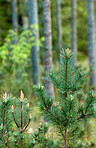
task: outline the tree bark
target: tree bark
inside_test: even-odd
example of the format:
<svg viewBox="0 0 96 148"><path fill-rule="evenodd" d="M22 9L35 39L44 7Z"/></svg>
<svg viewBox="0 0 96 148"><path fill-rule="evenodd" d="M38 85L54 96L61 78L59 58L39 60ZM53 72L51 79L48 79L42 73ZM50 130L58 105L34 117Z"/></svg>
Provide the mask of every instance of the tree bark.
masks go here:
<svg viewBox="0 0 96 148"><path fill-rule="evenodd" d="M72 21L71 19L72 23L72 50L74 53L74 66L76 66L77 58L77 31L76 18L76 13L77 15L76 11L77 5L77 0L72 0Z"/></svg>
<svg viewBox="0 0 96 148"><path fill-rule="evenodd" d="M48 71L50 71L52 66L52 39L51 24L51 19L50 4L50 0L43 0L43 7L44 21L44 29L45 43L45 72ZM54 95L53 86L52 84L48 79L47 75L45 73L45 82L46 90L48 95L53 97Z"/></svg>
<svg viewBox="0 0 96 148"><path fill-rule="evenodd" d="M94 8L94 0L88 0L88 41L89 41L88 45L89 59L90 69L92 69L92 71L90 77L90 86L95 85L96 83L96 45L95 30L95 23Z"/></svg>
<svg viewBox="0 0 96 148"><path fill-rule="evenodd" d="M26 0L21 1L23 2L23 13L22 17L23 27L22 25L23 30L29 29L28 28L29 24L28 23L28 14L27 16L28 8L28 1Z"/></svg>
<svg viewBox="0 0 96 148"><path fill-rule="evenodd" d="M32 68L32 74L33 80L33 84L38 84L40 81L40 72L39 57L39 52L38 54L39 50L39 29L37 28L34 34L33 31L34 33L34 28L35 27L31 28L31 24L33 26L38 25L38 11L37 4L37 0L29 0L29 19L30 29L32 33L32 38L33 37L35 37L35 44L37 44L33 46L32 44L31 54Z"/></svg>
<svg viewBox="0 0 96 148"><path fill-rule="evenodd" d="M22 28L23 26L23 30L29 29L28 28L28 17L24 15L22 17L23 24Z"/></svg>
<svg viewBox="0 0 96 148"><path fill-rule="evenodd" d="M58 45L60 51L62 47L62 35L61 22L61 9L60 4L61 0L56 0L56 12L57 22L57 26L58 40Z"/></svg>
<svg viewBox="0 0 96 148"><path fill-rule="evenodd" d="M12 0L12 27L14 32L17 32L18 28L18 24L17 11L17 0ZM17 43L17 40L15 36L14 37L14 43Z"/></svg>

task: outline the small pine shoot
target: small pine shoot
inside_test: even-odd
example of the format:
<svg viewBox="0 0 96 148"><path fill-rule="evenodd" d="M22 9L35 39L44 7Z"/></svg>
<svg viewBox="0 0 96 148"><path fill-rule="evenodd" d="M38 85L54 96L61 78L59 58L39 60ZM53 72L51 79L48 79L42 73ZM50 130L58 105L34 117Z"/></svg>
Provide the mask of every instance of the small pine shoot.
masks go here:
<svg viewBox="0 0 96 148"><path fill-rule="evenodd" d="M30 147L34 147L33 148L35 147L42 148L40 147L45 148L59 148L59 147L58 143L54 140L52 138L48 137L48 132L47 134L49 127L49 126L47 122L45 123L40 123L40 124L35 132L33 133L31 139L34 139L32 140L34 141L31 140L30 145Z"/></svg>
<svg viewBox="0 0 96 148"><path fill-rule="evenodd" d="M45 87L43 86L34 86L35 91L40 102L40 105L43 112L46 115L47 119L48 120L56 126L59 130L65 142L64 141L63 147L65 143L65 148L67 148L69 144L68 138L69 139L73 138L68 136L71 135L75 137L78 128L80 124L80 122L82 123L84 118L85 119L86 119L90 117L95 117L94 104L96 102L96 98L95 94L92 90L88 93L88 97L85 100L83 104L79 104L78 102L77 95L77 90L80 84L82 83L86 76L86 73L87 72L78 70L76 73L73 65L74 60L74 56L72 52L68 49L64 50L62 50L60 56L60 65L59 74L57 75L55 71L49 72L47 73L50 81L51 81L54 87L58 89L58 104L55 104L57 103L53 101L54 99L47 95L46 92ZM73 127L73 129L71 128L69 127Z"/></svg>

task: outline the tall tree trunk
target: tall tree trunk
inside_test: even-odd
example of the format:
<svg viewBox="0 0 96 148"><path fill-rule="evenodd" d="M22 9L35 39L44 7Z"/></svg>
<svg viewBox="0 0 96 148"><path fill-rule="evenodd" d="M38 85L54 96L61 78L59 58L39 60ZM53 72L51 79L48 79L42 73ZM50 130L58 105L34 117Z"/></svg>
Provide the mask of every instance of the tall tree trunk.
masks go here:
<svg viewBox="0 0 96 148"><path fill-rule="evenodd" d="M17 32L18 28L18 24L17 11L17 0L12 0L12 27L14 32ZM12 42L17 43L17 40L15 35L14 37L14 41Z"/></svg>
<svg viewBox="0 0 96 148"><path fill-rule="evenodd" d="M61 9L60 4L61 0L56 0L56 9L57 23L57 29L58 37L58 41L59 51L62 47L62 36L61 23Z"/></svg>
<svg viewBox="0 0 96 148"><path fill-rule="evenodd" d="M32 36L36 37L35 38L35 44L37 44L33 46L32 44L31 54L32 68L32 74L33 80L33 84L38 84L40 81L40 73L39 58L39 52L38 54L39 50L39 40L38 42L39 38L39 29L37 28L34 34L33 31L34 33L34 28L32 29L31 25L32 25L36 26L34 25L38 24L38 13L37 4L37 0L29 0L29 19L30 29L32 33Z"/></svg>
<svg viewBox="0 0 96 148"><path fill-rule="evenodd" d="M17 32L18 25L17 12L17 0L12 0L12 25L14 32Z"/></svg>
<svg viewBox="0 0 96 148"><path fill-rule="evenodd" d="M94 0L88 0L88 38L89 42L88 46L89 54L89 58L90 68L92 68L92 72L90 76L90 86L95 85L96 83L96 45L95 30L95 24L94 9Z"/></svg>
<svg viewBox="0 0 96 148"><path fill-rule="evenodd" d="M24 15L22 17L23 24L22 28L23 26L23 30L29 29L28 28L28 17Z"/></svg>
<svg viewBox="0 0 96 148"><path fill-rule="evenodd" d="M43 0L43 7L44 21L44 29L45 43L45 72L48 71L50 71L52 66L52 39L51 24L51 19L50 4L50 0ZM54 96L53 86L52 84L48 79L47 75L45 73L45 83L47 94L50 96Z"/></svg>
<svg viewBox="0 0 96 148"><path fill-rule="evenodd" d="M23 7L23 13L22 17L23 27L22 25L23 29L24 30L28 29L28 24L29 26L28 22L28 18L27 14L28 10L28 0L23 0L23 5L22 3Z"/></svg>
<svg viewBox="0 0 96 148"><path fill-rule="evenodd" d="M76 13L77 15L76 11L77 5L77 0L72 0L72 21L71 19L72 23L72 50L74 53L74 66L76 66L77 58L77 32L76 19Z"/></svg>

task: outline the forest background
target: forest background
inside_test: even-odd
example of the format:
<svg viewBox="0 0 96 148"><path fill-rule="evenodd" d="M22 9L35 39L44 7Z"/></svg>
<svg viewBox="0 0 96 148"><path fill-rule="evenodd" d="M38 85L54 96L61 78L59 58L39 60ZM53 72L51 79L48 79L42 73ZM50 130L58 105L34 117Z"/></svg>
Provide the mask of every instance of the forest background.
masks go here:
<svg viewBox="0 0 96 148"><path fill-rule="evenodd" d="M95 69L96 65L96 61L95 57L96 53L96 44L95 46L96 38L96 1L94 0L50 0L51 4L49 8L51 13L51 20L49 17L49 24L48 28L44 27L46 24L46 20L48 13L44 17L44 8L45 8L43 0L33 1L35 0L0 0L0 93L1 97L5 91L13 97L19 96L20 90L22 90L32 106L34 111L33 118L33 125L36 119L37 123L44 117L39 117L40 113L38 106L39 104L34 93L33 85L41 83L47 86L46 78L45 75L45 71L53 68L58 72L59 68L59 55L61 48L70 48L75 53L74 60L74 66L84 69L88 72L87 81L85 80L81 90L77 93L80 95L83 94L85 97L87 91L92 87L95 91L96 81L96 71ZM52 49L52 58L49 52L49 59L46 55L46 49L47 45L46 41L48 36L46 34L48 30L53 42L49 41L49 45L48 48ZM47 92L51 97L53 94L53 92L50 92L51 84L47 88ZM92 128L96 127L94 125L96 121L92 120ZM96 134L92 130L91 134L96 138ZM56 96L56 90L54 90L55 94ZM46 61L50 61L47 63L46 65ZM48 69L48 64L50 68ZM51 44L52 42L52 48Z"/></svg>

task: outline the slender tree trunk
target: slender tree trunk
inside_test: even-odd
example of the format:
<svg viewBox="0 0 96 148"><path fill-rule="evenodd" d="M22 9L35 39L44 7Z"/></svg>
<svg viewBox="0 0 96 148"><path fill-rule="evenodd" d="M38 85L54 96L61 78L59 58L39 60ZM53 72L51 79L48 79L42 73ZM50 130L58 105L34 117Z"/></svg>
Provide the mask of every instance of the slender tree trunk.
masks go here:
<svg viewBox="0 0 96 148"><path fill-rule="evenodd" d="M58 41L59 51L62 47L62 35L61 22L61 9L60 4L61 0L56 0L56 10L57 24L57 29L58 37Z"/></svg>
<svg viewBox="0 0 96 148"><path fill-rule="evenodd" d="M51 19L50 4L50 0L43 0L43 10L44 14L43 12L44 16L44 29L45 43L45 72L48 71L50 71L52 66L52 39L51 24ZM52 84L48 79L47 75L45 73L45 83L47 94L50 96L54 96L53 86Z"/></svg>
<svg viewBox="0 0 96 148"><path fill-rule="evenodd" d="M77 5L77 0L72 0L72 50L74 53L74 66L76 66L77 58L77 32L76 19L76 13L77 15L76 11Z"/></svg>
<svg viewBox="0 0 96 148"><path fill-rule="evenodd" d="M28 23L28 18L27 14L28 10L28 0L24 0L21 2L23 2L22 6L23 4L23 13L22 17L23 27L22 25L23 29L24 30L28 29L29 24Z"/></svg>
<svg viewBox="0 0 96 148"><path fill-rule="evenodd" d="M33 33L34 31L34 27L32 30L31 25L32 25L36 26L34 25L38 24L38 13L37 4L37 0L29 0L29 19L30 29L32 33L32 37L33 35L35 38L35 42L37 44L33 46L32 44L31 54L32 68L33 83L36 84L38 84L40 81L40 73L39 58L39 52L38 54L39 50L39 40L38 42L39 38L39 29L37 28L35 32L36 33Z"/></svg>
<svg viewBox="0 0 96 148"><path fill-rule="evenodd" d="M17 33L18 28L18 24L17 11L17 0L12 0L12 27L15 33L16 31ZM14 43L17 43L17 40L15 35L14 38Z"/></svg>
<svg viewBox="0 0 96 148"><path fill-rule="evenodd" d="M29 29L28 28L28 17L24 15L22 16L23 26L23 30Z"/></svg>
<svg viewBox="0 0 96 148"><path fill-rule="evenodd" d="M89 45L88 43L89 57L90 69L92 69L92 72L90 76L90 86L95 85L96 83L96 45L95 30L95 24L94 9L94 0L88 0L88 35Z"/></svg>

